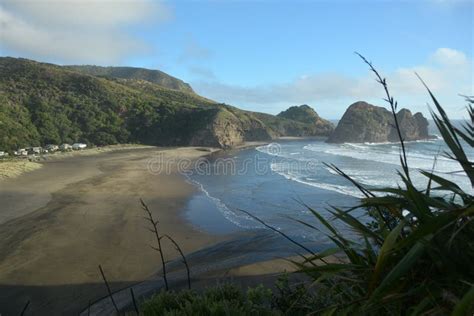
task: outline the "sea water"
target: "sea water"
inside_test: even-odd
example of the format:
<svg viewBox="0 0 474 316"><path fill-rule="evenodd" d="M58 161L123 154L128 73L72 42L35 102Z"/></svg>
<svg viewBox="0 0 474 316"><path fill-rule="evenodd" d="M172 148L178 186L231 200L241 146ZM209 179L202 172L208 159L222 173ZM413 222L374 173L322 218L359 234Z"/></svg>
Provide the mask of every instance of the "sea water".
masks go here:
<svg viewBox="0 0 474 316"><path fill-rule="evenodd" d="M211 159L187 175L189 181L198 187L199 192L192 197L186 208L186 216L195 226L212 233L229 233L239 231L262 229L262 225L240 210L245 210L286 234L321 244L330 243L323 233L324 229L311 213L310 208L330 219L330 208L335 207L343 209L356 205L362 194L351 182L339 175L327 164L336 166L362 185L370 189L403 185L397 171L401 171L400 162L401 147L399 143L361 143L327 144L323 138L309 140L288 140L230 153ZM445 152L450 150L439 137L431 140L406 142L407 159L410 167L411 178L418 188L425 189L429 180L418 171L423 170L430 171L434 168L435 173L445 177L472 193L468 178L461 172L461 165L445 156ZM363 210L356 210L354 214L364 220L370 220ZM469 158L474 157L473 149L466 146ZM343 224L335 222L338 228L344 229ZM304 225L300 221L313 225L314 228Z"/></svg>

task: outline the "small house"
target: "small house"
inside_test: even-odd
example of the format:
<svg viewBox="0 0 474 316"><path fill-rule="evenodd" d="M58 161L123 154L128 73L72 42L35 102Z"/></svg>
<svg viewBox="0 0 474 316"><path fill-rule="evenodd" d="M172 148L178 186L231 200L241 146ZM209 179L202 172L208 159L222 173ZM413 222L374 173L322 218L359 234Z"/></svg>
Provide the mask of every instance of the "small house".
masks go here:
<svg viewBox="0 0 474 316"><path fill-rule="evenodd" d="M65 143L61 145L60 144L59 149L62 151L72 150L72 146L69 144Z"/></svg>
<svg viewBox="0 0 474 316"><path fill-rule="evenodd" d="M54 152L58 150L59 150L59 146L57 145L51 144L49 144L45 146L45 149L49 152Z"/></svg>
<svg viewBox="0 0 474 316"><path fill-rule="evenodd" d="M14 152L14 155L19 156L27 156L28 154L28 153L27 149L23 148L22 149L18 149L18 150Z"/></svg>
<svg viewBox="0 0 474 316"><path fill-rule="evenodd" d="M29 147L27 153L30 155L38 155L42 153L42 148L40 147Z"/></svg>
<svg viewBox="0 0 474 316"><path fill-rule="evenodd" d="M72 149L75 150L81 150L86 148L87 146L86 144L82 143L75 143L72 145Z"/></svg>

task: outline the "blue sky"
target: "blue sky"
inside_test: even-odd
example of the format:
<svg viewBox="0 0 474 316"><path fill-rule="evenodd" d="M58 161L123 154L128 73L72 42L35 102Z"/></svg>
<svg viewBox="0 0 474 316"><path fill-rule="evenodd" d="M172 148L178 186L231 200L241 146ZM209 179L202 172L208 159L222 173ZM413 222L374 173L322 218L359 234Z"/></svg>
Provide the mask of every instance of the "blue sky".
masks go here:
<svg viewBox="0 0 474 316"><path fill-rule="evenodd" d="M428 114L427 97L414 73L418 72L444 103L453 117L462 117L464 103L457 93L473 94L473 1L217 1L188 1L160 2L143 0L114 2L106 0L91 0L81 3L77 0L24 2L6 0L0 7L0 22L7 26L0 30L0 43L1 55L10 55L63 64L129 65L163 70L190 83L198 93L210 98L251 110L276 113L292 105L306 103L311 105L323 116L337 119L352 102L364 100L381 105L383 95L364 65L352 52L359 51L371 60L393 85L392 90L403 106Z"/></svg>

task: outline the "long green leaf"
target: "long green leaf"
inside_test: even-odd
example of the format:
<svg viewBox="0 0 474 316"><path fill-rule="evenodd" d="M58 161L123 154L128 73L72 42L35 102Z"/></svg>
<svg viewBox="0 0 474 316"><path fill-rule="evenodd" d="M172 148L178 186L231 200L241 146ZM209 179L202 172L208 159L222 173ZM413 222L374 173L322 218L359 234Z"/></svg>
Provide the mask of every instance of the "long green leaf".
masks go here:
<svg viewBox="0 0 474 316"><path fill-rule="evenodd" d="M371 293L375 287L375 286L379 279L385 269L384 264L390 259L389 257L403 228L406 224L406 222L402 221L392 230L386 238L379 252L379 254L369 286L369 293Z"/></svg>
<svg viewBox="0 0 474 316"><path fill-rule="evenodd" d="M366 236L370 237L376 241L381 243L382 241L382 237L378 235L361 222L351 215L336 208L335 207L335 211L330 211L333 215L343 221L355 230L359 232L362 236Z"/></svg>
<svg viewBox="0 0 474 316"><path fill-rule="evenodd" d="M432 180L440 185L442 189L448 190L453 192L463 197L467 194L456 184L446 179L441 177L434 174L429 173L425 171L421 170L420 172L427 177L431 178Z"/></svg>
<svg viewBox="0 0 474 316"><path fill-rule="evenodd" d="M423 253L425 249L425 244L421 242L417 242L408 252L397 264L388 274L383 280L379 286L374 290L371 296L371 300L378 298L383 295L386 290L390 288L393 283L404 275L416 262Z"/></svg>
<svg viewBox="0 0 474 316"><path fill-rule="evenodd" d="M474 287L473 285L470 289L462 298L456 305L451 315L454 316L463 316L470 315L474 314Z"/></svg>

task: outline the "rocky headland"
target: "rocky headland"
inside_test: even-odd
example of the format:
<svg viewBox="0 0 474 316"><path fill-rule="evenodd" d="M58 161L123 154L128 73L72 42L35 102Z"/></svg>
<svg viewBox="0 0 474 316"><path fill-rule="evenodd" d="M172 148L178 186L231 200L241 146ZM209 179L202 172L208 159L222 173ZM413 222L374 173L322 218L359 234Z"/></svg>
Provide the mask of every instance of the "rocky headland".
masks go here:
<svg viewBox="0 0 474 316"><path fill-rule="evenodd" d="M392 142L400 141L395 125L393 115L390 111L383 107L375 106L362 101L359 101L349 106L334 131L329 137L327 142L332 143L342 143L346 142L357 143L371 142L369 143ZM408 109L401 109L396 115L399 123L403 140L409 141L433 138L428 132L428 120L419 112L413 115Z"/></svg>

